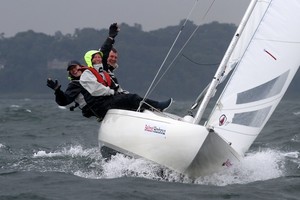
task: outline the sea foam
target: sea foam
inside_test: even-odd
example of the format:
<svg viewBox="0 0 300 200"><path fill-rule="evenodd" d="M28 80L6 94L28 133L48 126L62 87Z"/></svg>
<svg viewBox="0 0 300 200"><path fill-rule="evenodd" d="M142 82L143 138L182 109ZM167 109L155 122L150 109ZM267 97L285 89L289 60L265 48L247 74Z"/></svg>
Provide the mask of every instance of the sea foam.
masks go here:
<svg viewBox="0 0 300 200"><path fill-rule="evenodd" d="M205 185L213 185L222 186L234 184L245 184L256 181L260 181L272 179L284 176L285 168L285 157L295 157L299 156L299 153L285 153L269 149L262 151L248 153L239 163L233 163L233 165L213 174L192 179L177 172L142 158L133 158L120 154L112 156L110 160L106 160L100 156L99 148L85 148L79 145L75 146L69 146L53 152L38 151L32 156L36 159L57 158L63 157L67 160L60 162L68 162L69 168L65 168L58 171L70 172L79 177L94 179L108 179L124 177L135 177L144 178L161 181L187 183L191 183ZM78 160L82 160L82 162L77 162ZM88 163L88 165L82 163Z"/></svg>

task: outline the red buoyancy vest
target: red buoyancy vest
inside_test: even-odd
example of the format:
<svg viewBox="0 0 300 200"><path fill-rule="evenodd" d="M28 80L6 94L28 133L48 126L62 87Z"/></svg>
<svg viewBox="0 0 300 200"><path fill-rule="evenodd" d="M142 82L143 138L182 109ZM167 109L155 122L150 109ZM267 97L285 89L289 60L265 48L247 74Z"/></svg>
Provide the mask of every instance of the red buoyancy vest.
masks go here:
<svg viewBox="0 0 300 200"><path fill-rule="evenodd" d="M105 71L101 72L103 73L106 80L104 80L102 76L100 74L95 68L91 67L82 67L81 69L85 70L86 69L90 70L94 75L97 79L98 82L106 86L109 86L110 88L111 84L111 78L109 74Z"/></svg>

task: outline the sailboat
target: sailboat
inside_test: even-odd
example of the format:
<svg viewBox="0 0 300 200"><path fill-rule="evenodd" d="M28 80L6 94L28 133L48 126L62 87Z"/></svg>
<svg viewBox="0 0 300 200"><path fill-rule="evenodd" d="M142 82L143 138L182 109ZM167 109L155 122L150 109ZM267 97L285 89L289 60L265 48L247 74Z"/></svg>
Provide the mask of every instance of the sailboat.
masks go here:
<svg viewBox="0 0 300 200"><path fill-rule="evenodd" d="M191 177L197 177L213 173L239 162L243 157L262 130L284 95L300 65L300 27L298 23L300 16L300 0L252 0L249 5L215 74L202 96L197 98L192 108L197 108L195 115L178 116L170 113L147 110L143 111L133 111L114 109L108 111L100 126L98 137L100 146L109 148L129 156L144 158ZM200 124L204 114L218 87L226 79L226 84L216 102L207 120Z"/></svg>

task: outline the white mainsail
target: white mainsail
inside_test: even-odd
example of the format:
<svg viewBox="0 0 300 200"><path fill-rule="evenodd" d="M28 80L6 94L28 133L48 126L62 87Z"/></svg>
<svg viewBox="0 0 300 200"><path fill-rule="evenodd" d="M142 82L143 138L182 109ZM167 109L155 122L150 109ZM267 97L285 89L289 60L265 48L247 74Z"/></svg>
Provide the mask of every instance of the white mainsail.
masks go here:
<svg viewBox="0 0 300 200"><path fill-rule="evenodd" d="M231 56L229 63L238 63L233 73L217 103L206 125L212 129L233 147L238 153L242 155L247 151L262 129L274 111L287 89L299 67L300 63L300 28L298 21L300 18L300 0L291 0L287 1L281 0L262 0L257 2L256 6L248 24L245 34L245 39L240 44L241 51ZM251 30L252 24L257 24Z"/></svg>
<svg viewBox="0 0 300 200"><path fill-rule="evenodd" d="M249 42L253 36L266 11L268 7L270 1L257 1L254 8L251 12L251 14L248 19L244 29L238 40L237 44L234 49L227 64L227 66L224 73L224 79L229 74L232 69L237 65L243 55L245 51L248 46Z"/></svg>

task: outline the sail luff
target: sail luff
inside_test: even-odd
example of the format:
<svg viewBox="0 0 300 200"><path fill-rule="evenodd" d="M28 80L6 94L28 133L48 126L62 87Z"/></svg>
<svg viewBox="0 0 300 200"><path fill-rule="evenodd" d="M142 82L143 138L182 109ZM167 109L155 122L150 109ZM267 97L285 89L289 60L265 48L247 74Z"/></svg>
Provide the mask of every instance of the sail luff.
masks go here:
<svg viewBox="0 0 300 200"><path fill-rule="evenodd" d="M235 69L216 104L206 124L209 129L213 129L215 133L222 137L237 152L242 156L249 149L253 142L261 132L275 110L288 88L300 65L300 59L299 55L300 49L300 27L295 25L300 17L300 0L291 0L287 3L281 0L266 0L258 2L249 23L252 27L252 31L246 31L247 39L244 43L244 50L241 55L234 58L237 58L237 64ZM235 63L230 60L229 62Z"/></svg>
<svg viewBox="0 0 300 200"><path fill-rule="evenodd" d="M197 125L200 121L209 102L212 97L214 96L216 88L218 85L223 75L226 68L226 66L235 47L251 15L252 11L253 11L258 0L252 0L248 7L246 12L229 46L226 52L212 81L207 91L207 92L202 101L195 116L193 123Z"/></svg>

